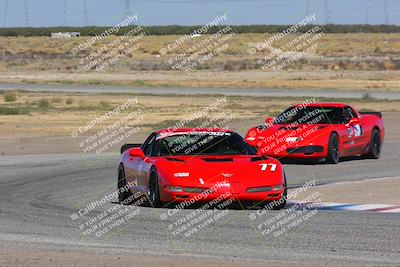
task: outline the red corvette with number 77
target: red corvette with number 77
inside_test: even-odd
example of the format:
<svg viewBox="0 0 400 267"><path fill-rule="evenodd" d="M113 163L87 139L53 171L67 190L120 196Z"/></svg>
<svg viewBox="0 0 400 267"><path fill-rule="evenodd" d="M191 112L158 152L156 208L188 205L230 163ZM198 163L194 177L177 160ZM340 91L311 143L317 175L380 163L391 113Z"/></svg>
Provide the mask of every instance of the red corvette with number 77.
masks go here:
<svg viewBox="0 0 400 267"><path fill-rule="evenodd" d="M186 129L162 130L151 133L143 144L127 144L121 147L121 157L118 174L119 203L126 203L134 195L139 192L145 195L151 205L156 207L172 203L179 204L186 203L188 207L193 202L207 202L223 197L227 197L241 203L254 205L269 202L277 203L271 206L271 208L279 209L284 207L286 203L287 185L282 166L277 159L259 156L254 148L247 144L239 134L228 130L214 128Z"/></svg>
<svg viewBox="0 0 400 267"><path fill-rule="evenodd" d="M360 156L368 158L378 159L381 153L385 131L381 112L359 112L352 107L348 105L340 103L309 103L294 105L287 109L275 118L267 118L265 125L252 128L248 132L245 138L246 142L257 148L259 154L279 158L312 159L320 159L333 164L337 163L341 157Z"/></svg>

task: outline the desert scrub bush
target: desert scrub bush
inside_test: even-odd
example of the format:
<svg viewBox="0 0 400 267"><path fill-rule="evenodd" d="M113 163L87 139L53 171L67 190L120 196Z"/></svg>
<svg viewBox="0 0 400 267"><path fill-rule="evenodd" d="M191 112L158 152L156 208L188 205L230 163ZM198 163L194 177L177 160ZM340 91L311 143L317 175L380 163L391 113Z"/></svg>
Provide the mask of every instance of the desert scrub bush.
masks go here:
<svg viewBox="0 0 400 267"><path fill-rule="evenodd" d="M17 96L16 92L8 92L4 94L4 101L7 102L15 102L17 98Z"/></svg>
<svg viewBox="0 0 400 267"><path fill-rule="evenodd" d="M110 103L106 101L100 101L99 105L100 105L101 108L108 108L110 105Z"/></svg>
<svg viewBox="0 0 400 267"><path fill-rule="evenodd" d="M62 99L59 97L55 97L57 98L51 98L51 102L54 103L62 103Z"/></svg>
<svg viewBox="0 0 400 267"><path fill-rule="evenodd" d="M20 107L14 107L0 106L0 115L19 115L28 114L30 113L28 108Z"/></svg>
<svg viewBox="0 0 400 267"><path fill-rule="evenodd" d="M47 109L51 107L51 105L50 100L46 98L41 98L43 99L40 99L38 103L38 107L41 109Z"/></svg>
<svg viewBox="0 0 400 267"><path fill-rule="evenodd" d="M73 103L73 99L71 98L67 98L69 99L66 99L65 103L68 105L74 104Z"/></svg>

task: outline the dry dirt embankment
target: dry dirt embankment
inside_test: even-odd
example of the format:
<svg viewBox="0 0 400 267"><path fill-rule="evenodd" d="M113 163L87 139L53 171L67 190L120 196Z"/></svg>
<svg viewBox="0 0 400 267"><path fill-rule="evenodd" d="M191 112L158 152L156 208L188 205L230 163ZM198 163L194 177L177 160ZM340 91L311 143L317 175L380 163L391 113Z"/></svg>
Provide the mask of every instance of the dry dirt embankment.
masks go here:
<svg viewBox="0 0 400 267"><path fill-rule="evenodd" d="M400 90L400 34L327 34L318 40L316 50L303 58L288 65L284 71L263 71L257 61L270 52L267 48L250 55L249 50L269 36L265 34L238 34L228 41L227 49L195 67L192 71L173 71L169 60L176 57L187 49L207 38L206 35L189 41L164 55L160 55L160 50L180 37L176 35L160 36L147 36L140 40L141 46L134 52L120 58L117 63L100 72L95 71L95 63L90 71L85 71L80 60L108 43L115 41L115 36L108 37L75 56L71 55L71 50L88 39L84 37L75 39L57 40L46 37L0 37L0 82L33 82L44 83L48 82L96 84L116 84L136 86L218 87L265 88L323 88L385 90ZM273 43L273 51L297 36L290 35L283 39Z"/></svg>

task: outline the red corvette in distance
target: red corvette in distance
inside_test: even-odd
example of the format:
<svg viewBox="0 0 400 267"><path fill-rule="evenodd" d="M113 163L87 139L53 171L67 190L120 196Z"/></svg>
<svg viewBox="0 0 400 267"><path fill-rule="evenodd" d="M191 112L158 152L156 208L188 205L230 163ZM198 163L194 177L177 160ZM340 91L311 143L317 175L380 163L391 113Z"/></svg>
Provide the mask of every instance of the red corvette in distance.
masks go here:
<svg viewBox="0 0 400 267"><path fill-rule="evenodd" d="M377 112L359 112L350 106L342 103L314 103L310 104L300 104L290 107L275 118L267 118L265 126L255 127L249 130L245 138L246 142L257 148L259 154L278 158L317 159L323 159L327 162L336 164L341 157L356 156L361 156L376 159L380 157L385 131L381 113Z"/></svg>
<svg viewBox="0 0 400 267"><path fill-rule="evenodd" d="M276 203L274 208L279 209L284 207L286 203L286 182L282 166L279 161L273 158L264 158L256 154L256 150L245 142L239 134L225 129L178 129L174 130L162 130L151 133L142 145L126 144L121 149L121 159L118 172L119 202L123 203L135 193L140 192L147 196L148 200L152 206L158 207L164 204L173 203L189 204L194 200L198 202L206 202L227 196L239 201L257 203L268 201ZM124 190L128 184L129 190Z"/></svg>

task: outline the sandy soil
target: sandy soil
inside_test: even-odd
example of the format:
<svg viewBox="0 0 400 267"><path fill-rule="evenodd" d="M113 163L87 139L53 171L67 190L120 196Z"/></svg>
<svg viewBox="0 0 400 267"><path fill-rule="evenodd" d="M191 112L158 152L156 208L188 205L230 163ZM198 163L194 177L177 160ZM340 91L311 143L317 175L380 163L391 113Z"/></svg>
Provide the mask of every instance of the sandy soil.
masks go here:
<svg viewBox="0 0 400 267"><path fill-rule="evenodd" d="M242 71L203 71L189 72L167 71L138 71L127 73L100 73L96 72L86 73L82 73L38 71L34 72L22 72L14 71L10 72L4 71L0 72L0 82L62 83L101 84L112 84L138 86L162 86L191 87L221 87L244 88L291 88L318 89L365 90L375 90L396 91L400 90L400 71L343 71L321 70L306 71L302 70L296 70L276 72L268 72L260 70L244 70Z"/></svg>

